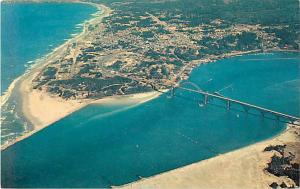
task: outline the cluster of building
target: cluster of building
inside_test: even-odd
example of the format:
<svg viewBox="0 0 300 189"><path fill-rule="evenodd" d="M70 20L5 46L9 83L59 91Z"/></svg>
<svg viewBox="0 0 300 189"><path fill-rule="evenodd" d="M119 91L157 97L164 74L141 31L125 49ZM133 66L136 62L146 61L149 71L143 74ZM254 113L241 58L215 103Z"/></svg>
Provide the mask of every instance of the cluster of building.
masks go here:
<svg viewBox="0 0 300 189"><path fill-rule="evenodd" d="M89 30L86 36L77 40L68 46L58 59L49 64L39 76L34 80L35 88L46 90L51 93L66 98L97 98L105 96L118 95L170 88L182 80L187 79L192 68L202 63L246 52L253 52L278 47L280 40L275 32L270 32L270 28L279 26L264 26L258 25L236 24L220 19L215 19L208 23L192 25L179 14L168 19L166 14L153 14L149 12L134 12L129 9L123 10L113 10L109 16L104 18L101 23L94 24Z"/></svg>

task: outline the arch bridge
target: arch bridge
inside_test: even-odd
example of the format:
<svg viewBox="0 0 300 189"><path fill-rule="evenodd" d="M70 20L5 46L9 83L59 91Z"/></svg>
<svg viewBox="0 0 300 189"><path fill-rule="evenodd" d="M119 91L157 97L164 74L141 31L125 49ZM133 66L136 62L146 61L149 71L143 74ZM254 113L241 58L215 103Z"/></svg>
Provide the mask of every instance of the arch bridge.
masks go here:
<svg viewBox="0 0 300 189"><path fill-rule="evenodd" d="M232 105L235 104L239 105L243 108L246 113L248 113L250 109L254 109L260 112L264 118L266 113L273 115L278 121L282 121L281 119L287 120L287 122L296 125L300 125L299 120L300 122L300 118L290 115L282 113L276 111L248 103L226 97L218 93L211 93L204 91L196 84L192 82L184 82L179 85L179 86L175 87L173 86L170 91L170 97L176 96L175 95L175 90L176 88L195 93L202 95L204 100L203 101L204 104L208 104L211 99L218 99L225 102L224 105L228 111L229 110L230 110ZM194 89L183 86L184 85L189 85L193 87Z"/></svg>

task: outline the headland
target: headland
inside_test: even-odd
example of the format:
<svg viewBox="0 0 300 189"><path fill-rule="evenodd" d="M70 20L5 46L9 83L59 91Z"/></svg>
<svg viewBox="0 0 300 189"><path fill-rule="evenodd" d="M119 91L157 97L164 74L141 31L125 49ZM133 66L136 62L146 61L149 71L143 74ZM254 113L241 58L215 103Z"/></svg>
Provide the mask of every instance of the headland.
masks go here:
<svg viewBox="0 0 300 189"><path fill-rule="evenodd" d="M26 118L35 128L13 142L1 147L3 149L35 133L77 110L91 103L113 103L120 102L141 103L159 96L158 90L166 90L184 80L188 79L190 73L194 67L223 58L244 54L272 50L294 51L299 52L299 47L295 43L296 39L287 41L284 36L278 36L282 31L294 34L294 27L284 22L275 24L271 23L259 24L261 20L241 22L236 22L230 19L212 18L206 23L195 23L197 18L169 11L163 2L154 2L141 5L132 3L111 3L107 5L88 3L99 8L99 13L85 24L82 33L60 46L38 63L33 66L30 71L14 82L3 101L1 97L1 104L9 101L9 93L14 92L19 93L21 100L20 107ZM127 185L131 187L141 187L150 188L174 186L176 188L199 186L208 187L217 187L221 185L225 187L240 186L240 185L259 188L263 188L271 182L264 170L272 154L279 152L262 152L269 145L286 145L291 153L295 154L294 148L288 146L293 143L297 147L296 143L300 132L293 128L272 139L232 152L150 178ZM256 175L251 179L241 179L239 175ZM285 178L280 178L286 184L290 186L295 183ZM157 3L162 3L159 9ZM176 177L176 181L169 182ZM155 11L160 12L159 16Z"/></svg>

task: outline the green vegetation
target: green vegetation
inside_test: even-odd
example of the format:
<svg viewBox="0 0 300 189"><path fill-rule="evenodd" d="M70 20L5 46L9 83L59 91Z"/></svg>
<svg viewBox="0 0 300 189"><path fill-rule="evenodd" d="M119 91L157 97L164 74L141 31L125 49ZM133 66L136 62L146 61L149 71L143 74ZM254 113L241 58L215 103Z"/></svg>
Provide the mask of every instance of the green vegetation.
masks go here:
<svg viewBox="0 0 300 189"><path fill-rule="evenodd" d="M77 48L79 54L75 59L62 57L43 71L34 82L34 87L42 90L44 89L65 99L74 98L100 98L106 96L128 94L156 89L164 89L170 87L170 82L178 82L186 78L192 69L200 62L207 62L244 52L256 52L268 50L299 50L300 34L299 0L157 0L153 1L145 0L92 0L95 2L104 3L113 10L109 16L104 18L101 24L96 24L90 27L90 33L86 43L73 43L71 48Z"/></svg>
<svg viewBox="0 0 300 189"><path fill-rule="evenodd" d="M57 72L57 68L53 67L47 67L45 71L43 72L43 76L48 79L55 79L56 77L55 76Z"/></svg>

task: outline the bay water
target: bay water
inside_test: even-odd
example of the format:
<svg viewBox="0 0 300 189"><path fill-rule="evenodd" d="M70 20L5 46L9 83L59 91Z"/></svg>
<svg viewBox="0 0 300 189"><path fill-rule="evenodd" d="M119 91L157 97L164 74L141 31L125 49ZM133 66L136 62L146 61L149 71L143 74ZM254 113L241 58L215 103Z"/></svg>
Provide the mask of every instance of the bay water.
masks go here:
<svg viewBox="0 0 300 189"><path fill-rule="evenodd" d="M227 110L223 103L211 99L207 105L203 105L203 97L176 88L174 97L170 99L168 94L164 94L157 98L139 105L116 105L106 104L90 105L68 116L26 139L8 148L2 152L2 185L6 187L106 187L124 184L180 167L222 154L266 139L275 136L285 129L286 125L273 119L268 119L261 116L259 112L252 110L247 114L239 106L232 106L232 110ZM215 92L242 101L299 117L299 89L300 85L299 70L299 58L296 53L272 53L245 55L221 60L200 66L194 69L188 81L197 84L203 91ZM190 84L182 82L185 87L194 88ZM273 118L271 114L265 117Z"/></svg>

